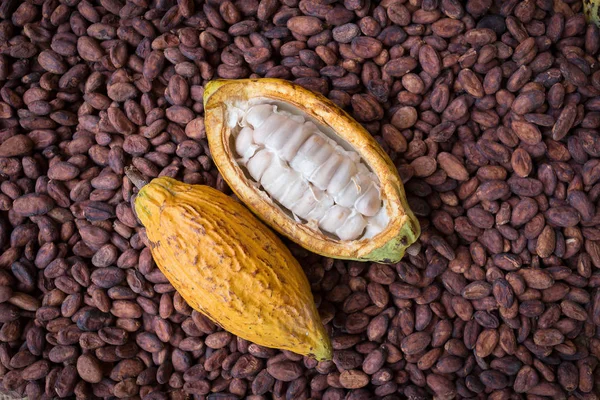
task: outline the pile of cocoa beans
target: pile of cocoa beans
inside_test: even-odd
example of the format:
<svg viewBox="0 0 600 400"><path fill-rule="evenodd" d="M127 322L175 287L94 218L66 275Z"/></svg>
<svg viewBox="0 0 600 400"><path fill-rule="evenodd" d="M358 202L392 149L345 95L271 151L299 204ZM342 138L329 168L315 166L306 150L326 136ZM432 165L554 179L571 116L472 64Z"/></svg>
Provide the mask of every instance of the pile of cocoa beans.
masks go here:
<svg viewBox="0 0 600 400"><path fill-rule="evenodd" d="M600 98L600 31L586 22L579 0L5 0L0 5L0 386L3 392L32 399L297 399L348 400L371 399L598 399L600 395ZM230 192L211 160L203 123L203 85L215 78L277 77L291 80L330 98L365 126L394 161L424 233L402 262L392 266L325 259L288 243L305 270L335 349L333 361L323 362L251 344L222 330L187 305L153 263L144 232L131 209L132 184L124 175L124 166L133 165L149 178L165 175Z"/></svg>

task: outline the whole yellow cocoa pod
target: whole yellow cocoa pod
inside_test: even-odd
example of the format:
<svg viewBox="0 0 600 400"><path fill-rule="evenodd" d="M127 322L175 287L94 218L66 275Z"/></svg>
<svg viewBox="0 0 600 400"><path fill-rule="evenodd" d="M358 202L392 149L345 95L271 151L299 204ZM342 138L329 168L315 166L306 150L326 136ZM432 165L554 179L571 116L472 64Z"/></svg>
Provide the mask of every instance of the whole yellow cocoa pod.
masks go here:
<svg viewBox="0 0 600 400"><path fill-rule="evenodd" d="M204 185L189 185L167 177L159 177L141 187L134 203L136 214L146 229L152 255L158 267L190 306L235 335L265 347L284 349L300 354L312 356L319 360L329 360L332 356L331 344L317 311L307 278L298 262L278 237L241 204L219 191ZM129 169L127 174L137 187L143 185L140 175Z"/></svg>
<svg viewBox="0 0 600 400"><path fill-rule="evenodd" d="M223 177L238 196L252 211L275 230L309 250L328 257L385 263L396 263L402 258L406 249L415 242L421 232L419 224L409 207L397 168L372 136L356 121L327 98L285 80L262 78L235 80L216 80L208 83L204 92L205 126L212 157Z"/></svg>

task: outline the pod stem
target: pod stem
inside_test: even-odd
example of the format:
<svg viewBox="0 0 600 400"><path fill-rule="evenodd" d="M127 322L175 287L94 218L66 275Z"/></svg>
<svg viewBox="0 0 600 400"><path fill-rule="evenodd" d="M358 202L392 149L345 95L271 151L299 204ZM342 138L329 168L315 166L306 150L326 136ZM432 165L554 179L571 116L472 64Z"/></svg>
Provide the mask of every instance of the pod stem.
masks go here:
<svg viewBox="0 0 600 400"><path fill-rule="evenodd" d="M132 166L127 166L124 170L125 174L135 186L139 189L140 189L147 184L148 184L148 182L144 177L140 171L136 168Z"/></svg>

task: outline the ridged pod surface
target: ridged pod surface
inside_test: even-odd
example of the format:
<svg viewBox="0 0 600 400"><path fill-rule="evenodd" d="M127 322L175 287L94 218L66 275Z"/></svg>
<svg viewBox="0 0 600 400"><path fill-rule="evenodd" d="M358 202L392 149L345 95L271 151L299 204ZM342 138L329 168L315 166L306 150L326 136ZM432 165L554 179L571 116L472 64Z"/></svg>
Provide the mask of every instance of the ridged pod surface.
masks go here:
<svg viewBox="0 0 600 400"><path fill-rule="evenodd" d="M235 335L263 346L288 350L300 354L313 356L319 360L331 360L332 352L330 342L315 306L309 283L299 263L276 235L241 204L221 192L207 186L186 184L167 177L161 177L153 180L140 190L135 200L135 211L145 228L154 260L159 268L189 305Z"/></svg>
<svg viewBox="0 0 600 400"><path fill-rule="evenodd" d="M420 233L419 223L408 207L403 186L393 163L370 134L357 122L328 99L285 80L262 78L263 79L217 80L208 83L204 92L205 126L212 157L221 174L241 200L264 221L276 230L310 251L333 258L390 263L396 263L402 258L407 247L415 242ZM252 107L262 104L273 104L287 115L298 115L317 125L320 133L328 136L333 146L337 143L342 149L339 154L349 151L356 154L372 173L382 204L386 224L377 229L375 235L370 235L368 222L366 233L350 240L343 240L333 234L335 230L326 226L326 217L319 221L309 221L297 217L294 207L286 208L281 206L276 192L266 192L264 179L259 182L251 178L256 175L246 169L246 155L239 154L239 147L242 140L238 139L240 126L246 126L245 121L252 113ZM294 160L282 168L287 171L294 167ZM253 124L258 136L266 134ZM280 155L281 151L271 150L273 155ZM290 139L294 141L295 136L290 132ZM258 158L263 153L256 153Z"/></svg>

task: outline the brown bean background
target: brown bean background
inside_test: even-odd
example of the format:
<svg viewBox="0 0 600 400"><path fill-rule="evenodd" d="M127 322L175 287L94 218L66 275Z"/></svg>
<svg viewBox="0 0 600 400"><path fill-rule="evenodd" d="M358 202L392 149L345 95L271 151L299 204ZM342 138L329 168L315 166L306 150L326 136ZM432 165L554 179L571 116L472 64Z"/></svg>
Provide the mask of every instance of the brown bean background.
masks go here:
<svg viewBox="0 0 600 400"><path fill-rule="evenodd" d="M578 0L4 0L0 4L0 377L2 391L35 399L69 398L192 399L323 399L598 399L600 376L600 133L600 31L586 24ZM154 264L130 202L136 191L123 172L126 165L133 165L149 178L165 175L231 193L213 165L205 137L202 100L204 84L213 78L280 77L322 93L352 114L375 137L396 165L424 233L402 262L391 266L324 259L288 243L306 272L335 349L333 361L321 362L252 344L223 331L186 304Z"/></svg>

